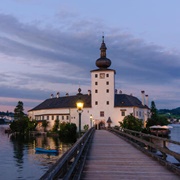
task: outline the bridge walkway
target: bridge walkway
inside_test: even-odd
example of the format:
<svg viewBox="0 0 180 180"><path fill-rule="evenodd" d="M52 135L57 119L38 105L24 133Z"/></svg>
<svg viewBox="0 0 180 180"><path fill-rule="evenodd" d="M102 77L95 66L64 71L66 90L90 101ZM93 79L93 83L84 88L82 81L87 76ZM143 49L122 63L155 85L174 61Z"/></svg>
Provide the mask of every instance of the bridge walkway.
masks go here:
<svg viewBox="0 0 180 180"><path fill-rule="evenodd" d="M130 180L128 179L137 180L145 180L143 179L150 180L155 180L153 179L160 180L180 180L180 176L177 175L170 171L165 167L161 165L156 161L150 157L146 155L127 142L113 134L105 130L96 130L88 153L84 169L82 175L81 179L86 180L96 180L94 179L101 180Z"/></svg>

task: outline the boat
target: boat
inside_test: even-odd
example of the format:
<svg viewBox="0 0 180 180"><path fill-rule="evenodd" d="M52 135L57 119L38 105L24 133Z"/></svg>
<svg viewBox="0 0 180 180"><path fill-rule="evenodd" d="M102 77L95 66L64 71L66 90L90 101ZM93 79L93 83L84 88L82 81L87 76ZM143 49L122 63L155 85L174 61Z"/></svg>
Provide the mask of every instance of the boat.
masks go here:
<svg viewBox="0 0 180 180"><path fill-rule="evenodd" d="M58 153L58 150L56 149L49 149L48 147L48 149L36 147L35 150L36 152L43 153Z"/></svg>
<svg viewBox="0 0 180 180"><path fill-rule="evenodd" d="M170 128L174 128L171 126L167 126L163 125L165 126L155 125L153 126L148 127L150 128L150 133L157 136L167 136L171 133Z"/></svg>

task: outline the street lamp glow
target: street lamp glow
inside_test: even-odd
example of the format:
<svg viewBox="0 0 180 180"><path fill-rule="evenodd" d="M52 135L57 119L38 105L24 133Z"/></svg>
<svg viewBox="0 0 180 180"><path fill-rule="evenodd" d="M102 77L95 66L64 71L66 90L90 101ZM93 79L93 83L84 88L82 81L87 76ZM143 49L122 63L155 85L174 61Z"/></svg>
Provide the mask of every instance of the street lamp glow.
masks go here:
<svg viewBox="0 0 180 180"><path fill-rule="evenodd" d="M79 100L76 102L77 109L78 111L82 111L84 105L83 101Z"/></svg>
<svg viewBox="0 0 180 180"><path fill-rule="evenodd" d="M77 109L78 114L79 112L79 138L81 135L81 114L83 111L84 102L80 100L79 99L76 103Z"/></svg>
<svg viewBox="0 0 180 180"><path fill-rule="evenodd" d="M90 118L90 126L92 129L92 123L93 117L91 113Z"/></svg>

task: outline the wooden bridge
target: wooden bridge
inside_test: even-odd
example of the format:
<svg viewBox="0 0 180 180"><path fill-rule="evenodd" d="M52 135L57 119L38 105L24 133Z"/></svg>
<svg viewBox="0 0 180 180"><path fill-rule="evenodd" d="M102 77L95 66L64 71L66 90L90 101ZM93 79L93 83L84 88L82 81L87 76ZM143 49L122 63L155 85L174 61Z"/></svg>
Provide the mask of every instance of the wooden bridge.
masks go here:
<svg viewBox="0 0 180 180"><path fill-rule="evenodd" d="M101 179L106 180L127 179L142 179L173 180L180 179L180 169L176 166L167 162L164 158L160 157L155 157L150 151L143 147L145 153L139 150L142 146L142 142L145 146L144 140L137 141L137 137L133 138L136 142L132 141L131 135L123 136L128 133L121 132L121 138L112 133L116 133L119 131L114 131L110 132L106 130L96 130L92 129L84 135L72 148L45 174L40 179L77 179L92 180L96 179L101 180ZM164 150L159 147L161 151L165 154L163 151L170 154L175 153L174 156L179 158L180 154L167 150L165 147ZM152 143L147 142L148 147L150 147ZM131 140L127 139L128 136ZM154 148L154 145L151 146Z"/></svg>

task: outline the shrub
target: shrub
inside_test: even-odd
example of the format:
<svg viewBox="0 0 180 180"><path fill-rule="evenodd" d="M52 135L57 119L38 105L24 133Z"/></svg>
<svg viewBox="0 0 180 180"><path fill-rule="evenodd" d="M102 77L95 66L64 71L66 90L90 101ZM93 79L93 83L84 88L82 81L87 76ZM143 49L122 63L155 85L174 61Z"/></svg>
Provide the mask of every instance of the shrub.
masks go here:
<svg viewBox="0 0 180 180"><path fill-rule="evenodd" d="M124 129L127 129L137 131L141 131L143 126L143 124L142 120L139 119L134 117L133 115L128 115L127 117L126 115L123 121L124 122L119 122L121 127Z"/></svg>
<svg viewBox="0 0 180 180"><path fill-rule="evenodd" d="M75 142L77 138L76 137L77 128L76 124L72 123L61 123L60 126L59 136L61 140L62 141Z"/></svg>

